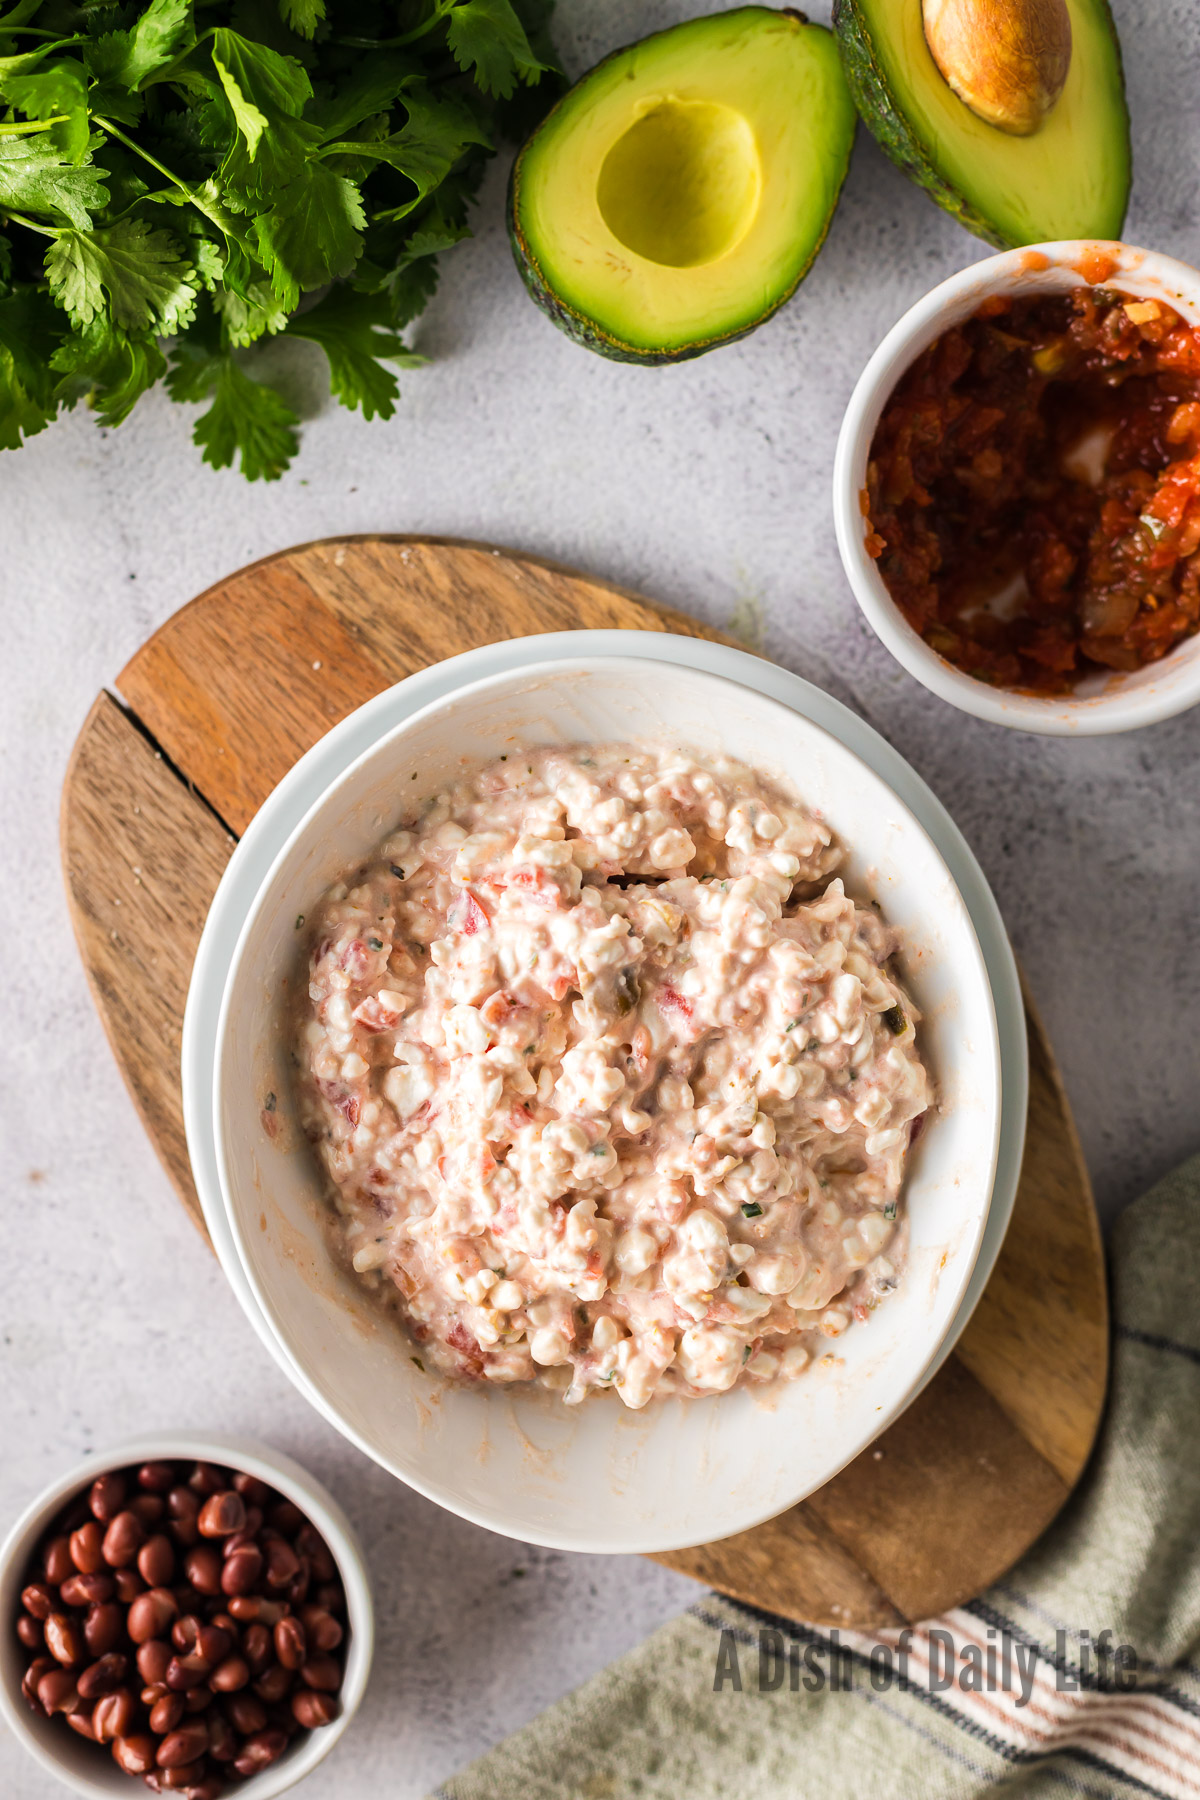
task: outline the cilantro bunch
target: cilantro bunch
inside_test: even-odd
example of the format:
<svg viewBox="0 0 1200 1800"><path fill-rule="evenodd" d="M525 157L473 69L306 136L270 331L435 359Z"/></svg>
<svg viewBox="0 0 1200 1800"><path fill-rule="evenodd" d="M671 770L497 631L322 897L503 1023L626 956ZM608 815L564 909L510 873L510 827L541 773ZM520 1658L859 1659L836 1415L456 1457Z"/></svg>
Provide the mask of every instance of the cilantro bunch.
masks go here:
<svg viewBox="0 0 1200 1800"><path fill-rule="evenodd" d="M316 341L327 355L333 395L368 418L392 416L399 387L392 368L417 362L399 336L435 292L438 253L468 235L467 212L498 131L513 133L533 122L531 89L553 65L545 31L551 0L163 0L118 6L87 0L0 0L0 448L16 448L66 407L87 398L105 423L117 425L160 378L176 400L209 402L193 433L208 463L267 480L279 477L297 449L297 420L278 391L254 376L251 345L270 336ZM547 105L557 88L553 78L540 90Z"/></svg>

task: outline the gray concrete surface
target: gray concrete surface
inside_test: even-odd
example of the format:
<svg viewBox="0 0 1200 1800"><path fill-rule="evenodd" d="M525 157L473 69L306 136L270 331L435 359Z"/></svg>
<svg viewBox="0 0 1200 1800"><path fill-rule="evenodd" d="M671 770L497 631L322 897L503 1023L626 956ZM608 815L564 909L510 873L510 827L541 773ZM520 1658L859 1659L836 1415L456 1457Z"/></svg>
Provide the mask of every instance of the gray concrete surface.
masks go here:
<svg viewBox="0 0 1200 1800"><path fill-rule="evenodd" d="M1038 740L978 724L933 699L898 668L860 620L837 561L826 490L838 422L858 371L885 328L930 285L986 251L939 213L862 137L826 250L792 305L750 340L674 370L622 369L572 347L526 301L500 224L504 167L493 170L473 240L446 259L441 292L414 334L432 366L407 376L397 417L368 427L323 399L320 355L305 344L273 351L308 417L300 460L276 486L207 471L189 442L189 412L152 395L119 432L103 432L81 411L0 463L0 595L5 637L5 700L0 712L0 937L9 967L0 1014L0 1172L5 1240L0 1257L0 1525L79 1452L155 1422L257 1432L308 1462L335 1489L361 1528L378 1576L382 1634L375 1678L357 1728L305 1791L315 1800L412 1799L689 1602L692 1585L640 1560L578 1558L519 1547L460 1522L392 1483L314 1416L269 1362L172 1195L127 1099L88 996L63 905L56 840L58 792L72 741L94 694L157 623L224 572L278 547L325 533L397 529L477 536L561 558L743 632L859 710L918 766L961 823L989 874L1054 1039L1106 1219L1199 1139L1200 987L1196 866L1200 847L1200 713L1124 738L1077 743ZM1129 240L1200 260L1199 16L1187 0L1118 1L1135 122L1137 177ZM619 42L696 11L694 0L560 0L559 39L573 73ZM8 1737L0 1737L0 1793L37 1800L53 1788Z"/></svg>

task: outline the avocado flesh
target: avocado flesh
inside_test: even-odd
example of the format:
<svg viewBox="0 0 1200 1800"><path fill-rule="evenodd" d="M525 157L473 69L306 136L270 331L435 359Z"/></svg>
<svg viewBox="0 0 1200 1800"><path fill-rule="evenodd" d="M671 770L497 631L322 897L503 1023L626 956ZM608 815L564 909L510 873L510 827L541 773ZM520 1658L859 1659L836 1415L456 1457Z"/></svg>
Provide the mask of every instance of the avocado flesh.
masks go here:
<svg viewBox="0 0 1200 1800"><path fill-rule="evenodd" d="M1000 247L1079 238L1118 239L1123 224L1131 179L1129 128L1119 44L1106 0L1067 0L1072 25L1072 55L1066 83L1058 100L1032 136L1015 137L979 119L951 89L934 62L924 37L921 0L835 0L834 23L850 88L863 119L889 156L971 231Z"/></svg>
<svg viewBox="0 0 1200 1800"><path fill-rule="evenodd" d="M832 35L790 14L752 6L688 22L615 52L565 95L521 152L513 169L509 223L516 260L535 300L574 339L621 361L666 362L693 356L752 330L790 297L824 240L848 162L856 119Z"/></svg>

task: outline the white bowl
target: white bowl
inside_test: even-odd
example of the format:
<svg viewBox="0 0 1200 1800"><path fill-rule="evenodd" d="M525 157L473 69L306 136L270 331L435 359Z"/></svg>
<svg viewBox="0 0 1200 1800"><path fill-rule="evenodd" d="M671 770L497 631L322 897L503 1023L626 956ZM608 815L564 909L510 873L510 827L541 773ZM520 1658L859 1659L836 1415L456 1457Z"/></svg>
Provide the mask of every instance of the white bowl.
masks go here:
<svg viewBox="0 0 1200 1800"><path fill-rule="evenodd" d="M328 1491L291 1458L265 1445L233 1436L154 1433L108 1447L74 1466L30 1503L0 1546L0 1716L43 1768L87 1800L129 1800L142 1789L119 1769L104 1748L73 1735L62 1719L50 1719L30 1710L19 1689L28 1658L12 1631L29 1566L41 1540L57 1515L102 1473L155 1459L208 1461L259 1477L296 1504L326 1540L344 1586L349 1627L339 1715L328 1725L298 1736L275 1764L235 1787L244 1800L273 1800L304 1778L330 1753L349 1725L364 1695L374 1650L374 1610L365 1558L350 1522Z"/></svg>
<svg viewBox="0 0 1200 1800"><path fill-rule="evenodd" d="M1001 1107L1000 1057L989 977L966 906L937 848L890 787L836 739L787 707L722 677L646 659L593 657L525 667L463 688L417 712L383 736L330 783L282 847L250 907L230 966L218 1031L214 1110L216 1160L228 1224L244 1279L302 1391L362 1450L421 1492L480 1524L521 1539L591 1551L662 1551L739 1532L795 1503L859 1453L902 1409L966 1316L961 1311L992 1197ZM360 1285L340 1271L325 1246L321 1175L291 1117L284 998L297 972L297 916L311 912L326 887L375 846L417 796L426 794L465 758L487 760L522 742L594 742L649 736L736 756L786 781L823 813L851 852L847 872L856 892L875 894L906 938L906 974L926 1019L925 1041L946 1105L918 1142L908 1184L913 1240L906 1280L871 1320L839 1341L837 1359L784 1389L770 1406L742 1391L710 1401L662 1401L635 1415L603 1395L576 1409L540 1390L478 1389L444 1383L418 1370L406 1340L377 1314ZM189 1120L202 1108L204 1072L186 1058ZM273 1138L261 1124L267 1094L276 1101Z"/></svg>
<svg viewBox="0 0 1200 1800"><path fill-rule="evenodd" d="M966 268L932 290L898 321L869 360L852 394L839 435L833 474L834 517L840 556L855 597L878 636L907 671L939 697L978 718L1032 732L1063 736L1117 733L1164 720L1200 702L1200 635L1183 641L1163 659L1135 672L1098 672L1088 675L1069 696L1038 697L997 689L962 672L931 649L898 609L865 547L867 527L861 505L871 444L882 410L901 376L933 340L974 313L985 298L998 294L1030 295L1061 292L1088 284L1078 265L1100 252L1113 266L1100 285L1171 304L1192 325L1200 324L1200 272L1172 258L1118 243L1066 240L1009 251Z"/></svg>

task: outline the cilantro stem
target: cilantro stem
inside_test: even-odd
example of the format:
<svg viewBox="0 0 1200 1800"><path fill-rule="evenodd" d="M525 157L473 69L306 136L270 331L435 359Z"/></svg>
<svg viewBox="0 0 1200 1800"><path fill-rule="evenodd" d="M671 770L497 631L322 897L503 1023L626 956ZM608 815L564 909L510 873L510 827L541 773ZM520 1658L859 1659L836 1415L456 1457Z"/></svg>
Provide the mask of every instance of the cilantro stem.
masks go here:
<svg viewBox="0 0 1200 1800"><path fill-rule="evenodd" d="M193 189L112 122L95 114L92 122L118 140L143 159L190 200L195 201L195 195Z"/></svg>
<svg viewBox="0 0 1200 1800"><path fill-rule="evenodd" d="M408 216L427 196L419 195L412 200L398 205L394 207L371 213L370 220L374 223L394 223Z"/></svg>
<svg viewBox="0 0 1200 1800"><path fill-rule="evenodd" d="M51 129L54 125L65 121L70 115L56 115L44 120L29 120L0 123L0 136L22 136Z"/></svg>
<svg viewBox="0 0 1200 1800"><path fill-rule="evenodd" d="M57 238L60 234L58 230L38 223L23 214L4 206L2 210L3 216L40 234L52 238Z"/></svg>
<svg viewBox="0 0 1200 1800"><path fill-rule="evenodd" d="M179 67L189 59L206 40L215 36L216 27L211 27L198 35L194 41L157 69L147 79L141 91L152 85L161 85L172 80Z"/></svg>
<svg viewBox="0 0 1200 1800"><path fill-rule="evenodd" d="M456 4L456 0L438 0L434 13L426 20L406 33L386 40L376 40L352 37L339 37L333 41L342 46L370 50L401 49L420 39L444 20Z"/></svg>

